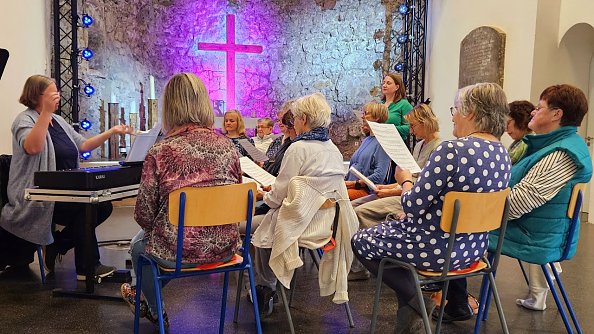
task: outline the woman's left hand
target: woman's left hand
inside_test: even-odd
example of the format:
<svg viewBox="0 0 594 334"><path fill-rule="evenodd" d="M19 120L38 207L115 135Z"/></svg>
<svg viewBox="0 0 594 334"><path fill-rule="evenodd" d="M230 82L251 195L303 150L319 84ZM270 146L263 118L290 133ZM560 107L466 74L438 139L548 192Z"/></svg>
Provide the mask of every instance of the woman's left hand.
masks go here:
<svg viewBox="0 0 594 334"><path fill-rule="evenodd" d="M131 126L120 124L121 125L117 125L113 126L110 130L112 134L113 135L117 134L121 135L126 134L133 134L134 130L132 126Z"/></svg>
<svg viewBox="0 0 594 334"><path fill-rule="evenodd" d="M406 180L412 180L412 173L407 169L403 169L398 166L397 165L395 172L395 177L398 183L398 184L402 185L402 181L403 182Z"/></svg>

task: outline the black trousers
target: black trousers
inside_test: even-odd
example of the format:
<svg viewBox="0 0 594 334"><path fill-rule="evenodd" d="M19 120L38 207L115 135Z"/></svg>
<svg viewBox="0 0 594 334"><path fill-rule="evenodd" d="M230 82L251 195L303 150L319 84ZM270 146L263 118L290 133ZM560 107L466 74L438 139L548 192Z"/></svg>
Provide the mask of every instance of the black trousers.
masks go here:
<svg viewBox="0 0 594 334"><path fill-rule="evenodd" d="M0 269L4 268L6 265L21 266L25 266L33 262L34 258L34 254L37 248L37 245L16 236L12 234L0 227Z"/></svg>
<svg viewBox="0 0 594 334"><path fill-rule="evenodd" d="M85 236L85 204L79 203L75 203L55 202L52 224L60 225L66 227L60 231L53 231L54 241L54 246L60 254L65 255L70 249L74 248L75 252L75 260L76 272L79 274L85 274L85 260L84 256ZM97 221L95 227L101 224L111 215L113 208L110 202L97 203ZM94 247L93 258L93 262L98 264L100 259L96 236L97 235L93 234L93 243Z"/></svg>

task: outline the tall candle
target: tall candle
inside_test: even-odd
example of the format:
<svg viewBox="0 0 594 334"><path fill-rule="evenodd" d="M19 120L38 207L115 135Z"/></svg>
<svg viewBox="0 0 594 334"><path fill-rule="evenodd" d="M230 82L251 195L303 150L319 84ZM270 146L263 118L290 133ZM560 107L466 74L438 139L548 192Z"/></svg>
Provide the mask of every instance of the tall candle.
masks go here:
<svg viewBox="0 0 594 334"><path fill-rule="evenodd" d="M116 97L114 92L112 92L111 95L110 103L117 103Z"/></svg>
<svg viewBox="0 0 594 334"><path fill-rule="evenodd" d="M149 80L150 93L149 98L151 99L155 99L155 83L154 78L151 74L149 77Z"/></svg>
<svg viewBox="0 0 594 334"><path fill-rule="evenodd" d="M137 113L138 111L138 109L136 107L136 103L133 99L130 104L130 108L129 113Z"/></svg>

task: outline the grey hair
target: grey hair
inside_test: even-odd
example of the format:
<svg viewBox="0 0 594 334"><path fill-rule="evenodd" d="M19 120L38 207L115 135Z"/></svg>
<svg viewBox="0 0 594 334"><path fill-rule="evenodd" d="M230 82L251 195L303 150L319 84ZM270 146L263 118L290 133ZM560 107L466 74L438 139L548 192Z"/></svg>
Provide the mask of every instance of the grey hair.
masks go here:
<svg viewBox="0 0 594 334"><path fill-rule="evenodd" d="M478 83L476 84L467 86L458 90L455 101L456 105L460 105L459 112L464 116L474 113L476 127L478 131L487 132L492 134L499 139L506 129L507 118L510 112L506 96L504 91L498 84L492 83Z"/></svg>
<svg viewBox="0 0 594 334"><path fill-rule="evenodd" d="M295 118L303 119L305 116L309 122L309 126L313 129L319 127L328 128L331 122L331 109L325 97L320 93L316 93L308 95L299 98L295 101L294 106L291 110Z"/></svg>

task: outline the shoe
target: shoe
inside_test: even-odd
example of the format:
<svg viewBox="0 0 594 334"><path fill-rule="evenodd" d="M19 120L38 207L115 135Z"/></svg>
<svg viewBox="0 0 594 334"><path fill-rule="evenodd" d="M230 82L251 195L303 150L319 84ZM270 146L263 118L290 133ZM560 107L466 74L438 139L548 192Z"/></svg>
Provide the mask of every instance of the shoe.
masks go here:
<svg viewBox="0 0 594 334"><path fill-rule="evenodd" d="M44 259L44 263L45 269L49 272L54 272L55 268L55 263L57 258L60 257L60 262L61 260L61 253L60 255L55 244L51 244L44 247L43 255Z"/></svg>
<svg viewBox="0 0 594 334"><path fill-rule="evenodd" d="M132 313L134 314L135 310L135 304L136 288L128 283L123 283L120 288L121 295L124 300L129 306ZM141 297L141 301L139 315L140 318L146 317L149 308L147 302Z"/></svg>
<svg viewBox="0 0 594 334"><path fill-rule="evenodd" d="M525 299L516 299L516 304L525 308L532 310L538 311L542 311L546 309L546 301L547 295L549 288L533 288Z"/></svg>
<svg viewBox="0 0 594 334"><path fill-rule="evenodd" d="M367 280L371 277L370 272L364 269L365 270L357 271L359 272L350 271L347 278L349 282L350 281L356 281Z"/></svg>
<svg viewBox="0 0 594 334"><path fill-rule="evenodd" d="M424 292L437 292L441 290L442 288L442 284L433 283L429 283L427 284L421 285L421 290Z"/></svg>
<svg viewBox="0 0 594 334"><path fill-rule="evenodd" d="M448 323L456 321L463 321L471 319L473 317L474 313L471 307L468 303L466 303L457 307L449 307L446 305L442 319L442 323ZM437 321L439 314L439 308L435 308L432 314L432 319Z"/></svg>
<svg viewBox="0 0 594 334"><path fill-rule="evenodd" d="M159 327L159 322L158 317L157 315L153 315L152 311L149 308L145 317L152 323L157 327ZM167 313L163 310L163 316L164 330L168 332L170 325Z"/></svg>
<svg viewBox="0 0 594 334"><path fill-rule="evenodd" d="M108 276L113 273L116 269L115 267L102 265L103 264L98 264L95 268L95 278L102 278ZM80 281L85 281L86 279L86 275L77 273L77 280Z"/></svg>
<svg viewBox="0 0 594 334"><path fill-rule="evenodd" d="M256 295L258 303L259 312L261 316L268 316L272 314L273 308L273 296L277 293L269 287L260 285L256 285Z"/></svg>

